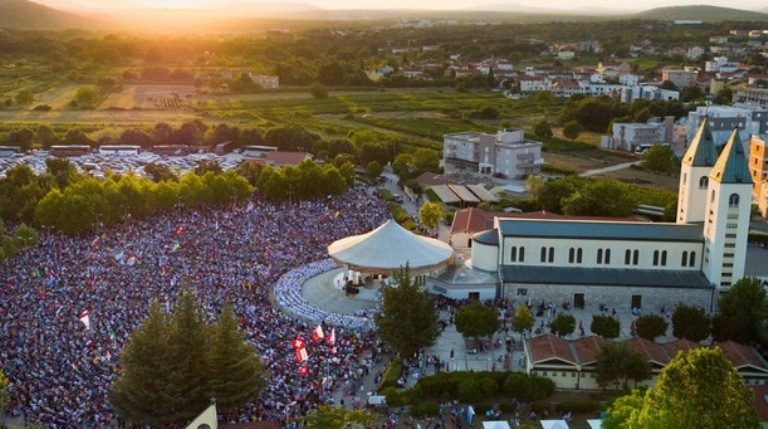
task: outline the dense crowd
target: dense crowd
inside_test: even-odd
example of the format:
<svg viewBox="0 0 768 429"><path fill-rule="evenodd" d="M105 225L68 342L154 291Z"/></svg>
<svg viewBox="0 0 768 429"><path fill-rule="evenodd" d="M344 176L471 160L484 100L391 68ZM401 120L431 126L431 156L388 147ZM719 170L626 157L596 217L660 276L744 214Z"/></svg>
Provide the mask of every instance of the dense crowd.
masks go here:
<svg viewBox="0 0 768 429"><path fill-rule="evenodd" d="M40 245L0 265L0 364L12 382L8 412L29 422L37 422L49 428L111 427L117 421L108 400L108 392L116 374L120 352L135 327L145 318L150 300L157 299L170 311L182 284L190 283L208 320L212 322L226 301L232 303L248 341L258 350L269 373L268 384L258 400L225 417L230 421L274 420L285 424L331 396L333 389L355 384L369 371L382 348L372 334L337 326L335 352L327 342L315 343L310 340L313 323L289 317L273 306L271 288L285 272L327 257L327 246L336 239L368 231L384 222L386 207L366 190L355 189L341 196L290 204L275 204L256 199L217 209L190 210L182 209L146 220L128 220L117 227L90 236L74 238L42 232ZM307 341L310 358L306 365L309 374L302 376L294 359L291 341L301 334ZM88 310L90 330L78 317Z"/></svg>

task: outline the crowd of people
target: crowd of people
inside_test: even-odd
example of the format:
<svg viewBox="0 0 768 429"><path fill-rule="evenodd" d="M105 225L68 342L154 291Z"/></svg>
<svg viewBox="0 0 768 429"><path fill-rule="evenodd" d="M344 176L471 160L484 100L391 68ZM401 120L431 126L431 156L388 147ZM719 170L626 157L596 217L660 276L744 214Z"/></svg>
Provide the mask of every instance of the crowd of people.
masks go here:
<svg viewBox="0 0 768 429"><path fill-rule="evenodd" d="M131 331L145 319L150 301L159 300L170 312L182 283L191 285L208 322L214 320L226 301L232 304L245 337L258 351L268 371L267 386L258 399L225 418L232 422L271 420L285 425L326 399L334 389L357 382L380 357L382 346L370 331L339 326L335 328L336 345L309 340L316 323L289 316L273 305L272 287L285 273L327 257L327 245L341 237L366 232L382 224L386 217L386 206L364 189L354 189L344 195L290 204L275 204L258 199L214 209L180 209L145 220L128 220L113 229L98 231L87 237L69 237L42 231L40 245L0 264L0 364L12 383L7 411L28 423L37 423L49 428L113 427L118 422L107 397L115 377L121 350L129 339ZM291 341L299 335L307 340L308 363L295 363ZM283 277L283 284L301 281L304 275ZM299 365L306 365L306 374L299 370Z"/></svg>

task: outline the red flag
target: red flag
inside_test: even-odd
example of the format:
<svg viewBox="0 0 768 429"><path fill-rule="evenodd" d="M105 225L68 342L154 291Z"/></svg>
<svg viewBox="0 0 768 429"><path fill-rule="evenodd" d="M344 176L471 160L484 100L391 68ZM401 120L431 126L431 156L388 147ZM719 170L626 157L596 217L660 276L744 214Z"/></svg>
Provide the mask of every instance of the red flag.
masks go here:
<svg viewBox="0 0 768 429"><path fill-rule="evenodd" d="M308 360L308 354L306 350L306 348L300 348L295 351L295 360L298 362L303 362Z"/></svg>
<svg viewBox="0 0 768 429"><path fill-rule="evenodd" d="M182 226L178 226L175 231L177 235L179 235L184 231L184 227Z"/></svg>
<svg viewBox="0 0 768 429"><path fill-rule="evenodd" d="M293 347L297 350L300 349L305 348L305 343L304 339L300 336L299 335L292 343Z"/></svg>
<svg viewBox="0 0 768 429"><path fill-rule="evenodd" d="M299 369L298 374L302 377L306 377L308 374L308 368L305 366L301 366Z"/></svg>
<svg viewBox="0 0 768 429"><path fill-rule="evenodd" d="M97 247L100 243L101 239L102 238L98 236L91 242L91 246L93 247Z"/></svg>
<svg viewBox="0 0 768 429"><path fill-rule="evenodd" d="M313 330L312 334L312 338L314 342L319 342L325 338L321 323Z"/></svg>

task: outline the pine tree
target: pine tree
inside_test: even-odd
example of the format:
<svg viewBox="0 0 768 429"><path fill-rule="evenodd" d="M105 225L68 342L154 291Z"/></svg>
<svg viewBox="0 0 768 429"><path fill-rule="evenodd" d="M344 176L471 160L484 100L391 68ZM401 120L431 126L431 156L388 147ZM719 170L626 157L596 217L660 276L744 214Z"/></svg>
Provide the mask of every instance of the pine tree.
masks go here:
<svg viewBox="0 0 768 429"><path fill-rule="evenodd" d="M158 426L169 422L170 398L168 394L169 382L169 361L167 341L168 335L165 315L155 300L150 306L148 317L141 326L134 331L120 358L122 371L112 388L110 400L120 418L136 424Z"/></svg>
<svg viewBox="0 0 768 429"><path fill-rule="evenodd" d="M170 375L169 388L172 404L170 414L173 422L187 422L198 414L210 404L208 370L208 348L207 333L194 297L190 289L184 288L178 298L175 311L170 321L168 340L168 353L170 357Z"/></svg>
<svg viewBox="0 0 768 429"><path fill-rule="evenodd" d="M238 332L236 320L230 305L225 305L217 324L212 331L212 338L209 357L210 367L210 392L220 409L227 411L238 407L255 398L264 386L264 381L262 377L263 367L254 349L246 343L242 335Z"/></svg>

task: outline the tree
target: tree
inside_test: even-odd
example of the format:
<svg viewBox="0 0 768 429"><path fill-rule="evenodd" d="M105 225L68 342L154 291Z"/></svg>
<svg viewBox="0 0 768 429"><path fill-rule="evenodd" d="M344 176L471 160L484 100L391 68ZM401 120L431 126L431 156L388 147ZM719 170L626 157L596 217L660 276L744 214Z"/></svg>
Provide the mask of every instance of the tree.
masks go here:
<svg viewBox="0 0 768 429"><path fill-rule="evenodd" d="M376 180L380 176L383 171L383 167L379 163L375 161L370 161L366 166L366 170L368 177L372 180Z"/></svg>
<svg viewBox="0 0 768 429"><path fill-rule="evenodd" d="M5 407L10 400L10 396L8 391L8 387L10 383L4 372L0 369L0 415L2 415L2 425L5 426Z"/></svg>
<svg viewBox="0 0 768 429"><path fill-rule="evenodd" d="M598 180L590 180L587 184L567 198L561 201L563 213L570 215L582 215L603 216L622 217L631 215L637 204L632 197L621 184L611 180L600 179Z"/></svg>
<svg viewBox="0 0 768 429"><path fill-rule="evenodd" d="M198 307L193 294L188 288L184 287L177 300L174 313L170 320L167 338L167 352L169 369L167 393L170 398L168 417L172 422L185 422L193 418L210 403L209 388L209 366L208 357L205 352L208 347L205 327Z"/></svg>
<svg viewBox="0 0 768 429"><path fill-rule="evenodd" d="M240 137L240 141L242 146L249 146L254 145L256 146L264 144L264 139L261 130L257 128L248 128L243 130Z"/></svg>
<svg viewBox="0 0 768 429"><path fill-rule="evenodd" d="M571 121L564 125L563 131L563 135L567 138L571 140L576 140L583 129L579 123L575 121Z"/></svg>
<svg viewBox="0 0 768 429"><path fill-rule="evenodd" d="M83 145L94 146L95 142L89 138L87 134L83 131L79 129L71 129L66 133L63 144L68 145Z"/></svg>
<svg viewBox="0 0 768 429"><path fill-rule="evenodd" d="M698 428L705 429L728 428L760 428L759 420L752 403L754 396L753 391L746 386L743 379L718 347L696 348L677 355L662 371L655 386L646 391L640 408L630 409L638 403L635 399L623 401L621 413L615 420L625 419L624 427L643 429L661 428L672 429Z"/></svg>
<svg viewBox="0 0 768 429"><path fill-rule="evenodd" d="M673 82L669 80L664 80L659 87L662 89L673 90L678 90L678 88Z"/></svg>
<svg viewBox="0 0 768 429"><path fill-rule="evenodd" d="M551 321L550 327L552 332L560 337L564 337L574 332L576 326L576 322L574 316L567 314L559 314Z"/></svg>
<svg viewBox="0 0 768 429"><path fill-rule="evenodd" d="M633 389L630 394L619 397L608 407L607 414L602 423L602 429L623 429L628 427L627 423L630 419L635 418L634 414L638 413L642 407L644 396L644 392L637 389Z"/></svg>
<svg viewBox="0 0 768 429"><path fill-rule="evenodd" d="M39 236L37 232L32 228L24 224L20 224L22 225L17 226L14 232L14 240L16 241L18 249L23 249L36 246L39 242Z"/></svg>
<svg viewBox="0 0 768 429"><path fill-rule="evenodd" d="M264 137L264 144L270 146L276 147L280 150L285 151L302 151L309 152L312 148L314 143L320 137L310 132L303 127L298 125L289 125L281 127L269 129Z"/></svg>
<svg viewBox="0 0 768 429"><path fill-rule="evenodd" d="M471 302L460 309L456 316L456 329L465 336L474 338L492 335L499 329L499 318L494 308L482 304L478 302Z"/></svg>
<svg viewBox="0 0 768 429"><path fill-rule="evenodd" d="M732 104L733 90L726 87L718 92L714 99L713 98L713 103L717 105L728 105Z"/></svg>
<svg viewBox="0 0 768 429"><path fill-rule="evenodd" d="M625 342L616 342L608 341L603 343L597 358L596 369L596 379L599 385L604 387L610 384L614 384L617 390L622 383L626 389L629 380L631 379L637 382L650 378L650 364L641 354L630 351Z"/></svg>
<svg viewBox="0 0 768 429"><path fill-rule="evenodd" d="M347 410L341 407L335 407L327 405L321 405L317 410L308 414L304 418L304 423L303 427L307 429L349 429L361 427L367 427L372 423L374 416L369 412L365 410Z"/></svg>
<svg viewBox="0 0 768 429"><path fill-rule="evenodd" d="M604 338L608 339L617 338L620 333L620 322L611 316L605 315L594 315L591 323L590 330L594 333Z"/></svg>
<svg viewBox="0 0 768 429"><path fill-rule="evenodd" d="M656 337L665 335L668 325L666 321L661 316L654 314L647 315L644 315L635 320L635 328L638 336L649 340L654 341Z"/></svg>
<svg viewBox="0 0 768 429"><path fill-rule="evenodd" d="M408 358L421 348L431 346L435 341L439 334L438 320L432 297L427 291L421 289L421 285L418 280L411 278L410 267L407 265L393 276L398 286L394 288L384 288L382 310L376 317L380 338L394 349L401 358Z"/></svg>
<svg viewBox="0 0 768 429"><path fill-rule="evenodd" d="M552 137L552 133L551 124L545 119L541 119L534 124L533 131L535 135L541 138L548 138Z"/></svg>
<svg viewBox="0 0 768 429"><path fill-rule="evenodd" d="M563 203L576 192L576 187L568 178L561 178L559 179L551 180L544 183L538 195L538 200L543 210L559 214L563 213Z"/></svg>
<svg viewBox="0 0 768 429"><path fill-rule="evenodd" d="M533 314L527 306L523 304L518 305L515 311L513 319L513 329L517 332L521 334L531 329L535 323L535 319Z"/></svg>
<svg viewBox="0 0 768 429"><path fill-rule="evenodd" d="M22 129L11 131L8 135L6 139L6 144L13 146L18 146L22 152L25 152L32 149L33 142L34 138L34 132L28 128L22 128Z"/></svg>
<svg viewBox="0 0 768 429"><path fill-rule="evenodd" d="M684 88L683 88L680 95L681 101L686 102L690 102L698 100L703 98L704 94L702 90L697 86L689 86Z"/></svg>
<svg viewBox="0 0 768 429"><path fill-rule="evenodd" d="M209 172L216 174L222 173L223 169L217 160L210 160L206 159L201 161L193 170L196 175L202 176Z"/></svg>
<svg viewBox="0 0 768 429"><path fill-rule="evenodd" d="M437 203L426 201L428 202L423 203L419 210L419 214L421 223L428 229L433 230L438 226L440 220L443 218L444 214L441 206Z"/></svg>
<svg viewBox="0 0 768 429"><path fill-rule="evenodd" d="M668 173L675 172L678 168L675 154L670 146L658 144L655 144L644 152L642 164L645 168L655 172Z"/></svg>
<svg viewBox="0 0 768 429"><path fill-rule="evenodd" d="M168 180L177 182L178 178L174 172L167 165L155 163L149 163L144 166L144 172L155 182L160 182Z"/></svg>
<svg viewBox="0 0 768 429"><path fill-rule="evenodd" d="M704 311L697 307L690 306L683 304L679 304L672 315L673 335L677 338L684 338L695 342L699 342L709 337L711 328L711 323L710 319Z"/></svg>
<svg viewBox="0 0 768 429"><path fill-rule="evenodd" d="M22 90L16 94L15 99L16 103L20 105L27 105L33 103L35 100L35 94L30 90L26 89Z"/></svg>
<svg viewBox="0 0 768 429"><path fill-rule="evenodd" d="M132 334L120 357L120 372L110 392L110 402L121 419L136 424L158 426L168 423L171 411L170 396L170 377L171 363L168 351L168 333L165 314L157 301L153 301L149 308L149 316Z"/></svg>
<svg viewBox="0 0 768 429"><path fill-rule="evenodd" d="M36 138L38 143L44 148L49 148L60 143L59 139L50 127L46 125L40 125L36 131Z"/></svg>
<svg viewBox="0 0 768 429"><path fill-rule="evenodd" d="M310 93L314 99L323 99L328 97L328 91L326 87L318 83L314 83L310 88Z"/></svg>
<svg viewBox="0 0 768 429"><path fill-rule="evenodd" d="M761 328L768 318L768 302L766 298L766 292L758 278L746 277L736 282L725 295L718 300L718 312L712 320L712 334L716 341L732 340L742 343L748 343L759 339Z"/></svg>
<svg viewBox="0 0 768 429"><path fill-rule="evenodd" d="M96 107L101 101L102 95L95 87L87 86L78 88L75 93L74 103L77 108L86 109L92 109Z"/></svg>
<svg viewBox="0 0 768 429"><path fill-rule="evenodd" d="M237 328L237 322L234 316L231 305L225 305L213 330L208 361L210 362L210 394L216 401L217 406L226 411L232 410L254 399L264 386L263 373L263 367L254 349L246 343L244 338Z"/></svg>

